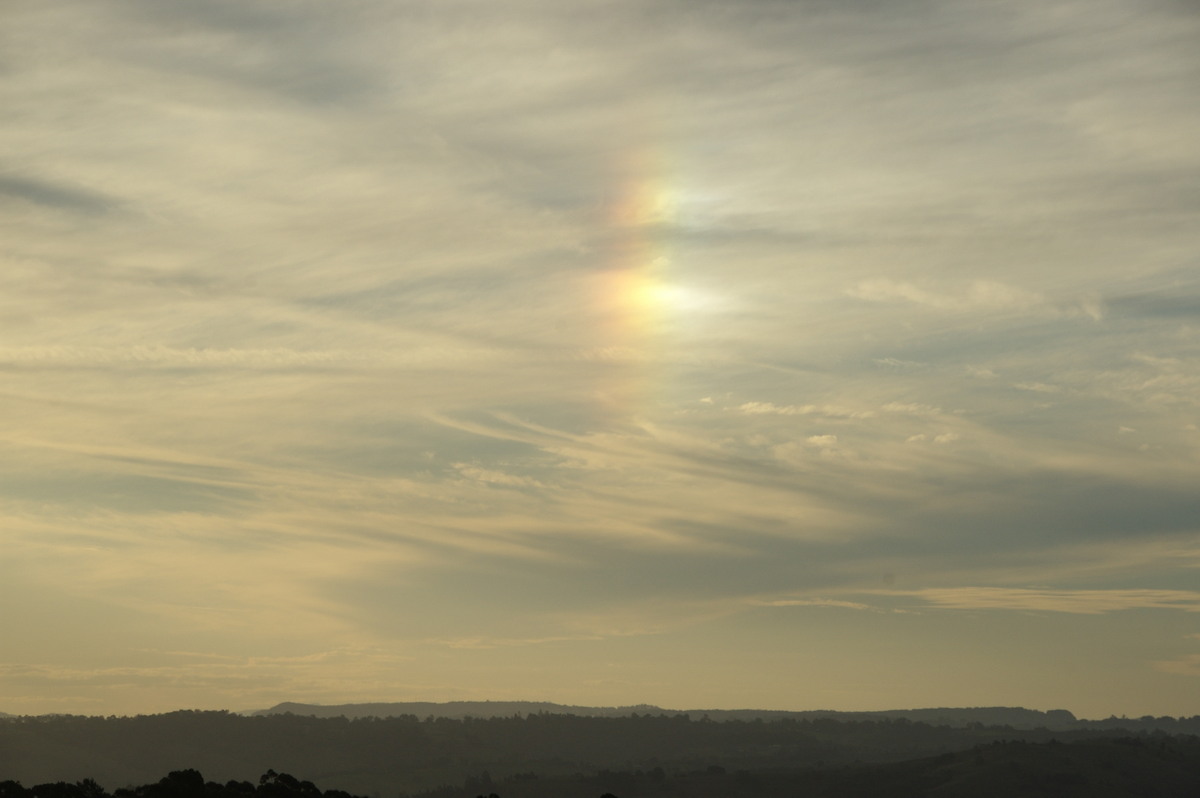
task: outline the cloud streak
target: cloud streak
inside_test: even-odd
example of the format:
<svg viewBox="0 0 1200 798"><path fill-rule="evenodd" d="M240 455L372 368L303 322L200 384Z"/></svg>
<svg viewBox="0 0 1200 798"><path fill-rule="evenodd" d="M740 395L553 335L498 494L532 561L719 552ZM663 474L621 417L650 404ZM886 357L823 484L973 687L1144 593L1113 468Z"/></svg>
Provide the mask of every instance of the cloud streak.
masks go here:
<svg viewBox="0 0 1200 798"><path fill-rule="evenodd" d="M961 588L932 588L898 595L912 596L939 608L969 610L1010 610L1052 612L1082 614L1100 614L1119 611L1143 609L1168 609L1186 612L1200 612L1200 593L1185 590L1127 589L1057 590L992 587L965 587Z"/></svg>

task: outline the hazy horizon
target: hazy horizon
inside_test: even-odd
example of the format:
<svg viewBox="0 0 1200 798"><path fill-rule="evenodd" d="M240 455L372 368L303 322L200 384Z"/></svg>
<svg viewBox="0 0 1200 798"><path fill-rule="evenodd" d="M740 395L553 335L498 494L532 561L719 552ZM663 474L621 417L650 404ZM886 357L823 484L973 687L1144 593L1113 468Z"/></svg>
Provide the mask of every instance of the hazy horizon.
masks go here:
<svg viewBox="0 0 1200 798"><path fill-rule="evenodd" d="M1174 0L861 0L577 0L188 1L8 0L0 15L0 640L0 711L102 714L396 700L545 700L562 704L862 710L973 706L1065 707L1081 717L1200 714L1200 54L1200 9Z"/></svg>
<svg viewBox="0 0 1200 798"><path fill-rule="evenodd" d="M328 703L283 700L270 706L250 707L178 707L147 713L111 713L92 717L132 717L145 714L156 715L184 712L225 712L237 715L253 715L271 712L282 707L325 709L395 708L399 710L415 706L422 707L436 706L458 711L443 715L434 712L433 717L508 717L508 715L481 715L470 711L462 712L461 707L528 705L532 707L550 707L568 710L597 710L606 712L719 713L746 713L796 714L825 713L844 715L944 711L997 711L1014 710L1045 714L1066 711L1078 721L1098 721L1125 718L1136 721L1144 717L1162 717L1143 713L1139 715L1112 715L1101 717L1086 717L1065 707L1036 707L987 705L890 707L874 709L845 710L834 707L787 708L758 706L661 706L643 703L637 704L587 705L544 701L533 699L509 699L497 700L485 699L455 699L444 701L415 701L395 700ZM16 714L0 710L0 716L20 717ZM1187 719L1195 716L1177 715L1172 717ZM348 717L369 717L360 713ZM40 713L46 715L77 713ZM315 717L335 717L325 715Z"/></svg>

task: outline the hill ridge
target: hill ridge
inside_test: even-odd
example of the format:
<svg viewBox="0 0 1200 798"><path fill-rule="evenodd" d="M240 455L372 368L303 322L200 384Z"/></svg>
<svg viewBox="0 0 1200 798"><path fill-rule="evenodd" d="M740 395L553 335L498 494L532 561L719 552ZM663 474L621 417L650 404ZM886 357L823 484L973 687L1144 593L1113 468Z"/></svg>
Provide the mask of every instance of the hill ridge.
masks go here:
<svg viewBox="0 0 1200 798"><path fill-rule="evenodd" d="M648 704L607 707L567 705L541 701L450 701L446 702L378 702L326 705L295 702L284 702L267 709L255 710L244 714L255 716L290 714L318 717L394 717L406 715L459 719L468 717L487 718L534 714L568 714L586 717L627 717L634 714L683 715L693 719L707 717L711 720L798 719L828 718L842 720L901 719L938 725L967 726L976 723L992 726L1012 726L1016 728L1038 728L1067 729L1076 727L1081 721L1067 709L1037 710L1020 707L940 707L863 711L740 709L670 709Z"/></svg>

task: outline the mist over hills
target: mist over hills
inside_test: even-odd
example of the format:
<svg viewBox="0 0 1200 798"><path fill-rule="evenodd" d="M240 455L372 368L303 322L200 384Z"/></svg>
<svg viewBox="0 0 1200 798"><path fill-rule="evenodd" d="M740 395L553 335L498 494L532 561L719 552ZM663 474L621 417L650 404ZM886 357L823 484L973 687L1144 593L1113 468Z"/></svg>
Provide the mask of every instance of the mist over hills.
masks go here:
<svg viewBox="0 0 1200 798"><path fill-rule="evenodd" d="M31 784L92 779L106 786L150 783L173 771L195 769L217 782L253 780L270 769L358 795L388 797L442 790L444 796L499 793L504 798L583 795L595 785L588 774L629 773L629 789L601 788L624 798L654 789L654 779L677 779L681 794L694 795L687 774L708 773L715 795L769 795L774 790L729 792L718 773L774 774L854 768L954 754L1000 743L1090 743L1128 736L1151 748L1170 742L1195 759L1200 717L1073 721L1071 728L1050 728L1056 722L1071 725L1070 713L1002 708L903 710L875 713L724 711L670 713L649 707L591 708L597 715L550 711L558 705L535 702L455 702L326 706L283 704L256 714L190 711L131 717L42 716L0 719L0 778ZM990 718L1022 721L1024 726L984 723ZM524 786L496 790L488 786L519 782ZM916 770L947 770L936 762ZM956 760L954 773L972 767ZM556 792L549 785L576 785ZM1159 767L1143 756L1145 768Z"/></svg>
<svg viewBox="0 0 1200 798"><path fill-rule="evenodd" d="M375 717L382 718L412 715L421 718L493 718L545 714L563 714L584 717L628 717L632 715L656 715L685 716L694 720L739 721L794 719L814 719L867 720L900 719L943 726L964 727L974 723L989 726L1008 726L1018 729L1073 729L1090 722L1077 719L1070 711L1063 709L1044 711L1015 707L929 708L853 712L829 710L796 711L753 709L724 710L718 709L668 709L646 704L617 707L592 707L528 701L455 701L451 702L383 702L358 704L324 705L285 702L270 708L243 713L255 716L290 714L325 718L344 717L350 719Z"/></svg>

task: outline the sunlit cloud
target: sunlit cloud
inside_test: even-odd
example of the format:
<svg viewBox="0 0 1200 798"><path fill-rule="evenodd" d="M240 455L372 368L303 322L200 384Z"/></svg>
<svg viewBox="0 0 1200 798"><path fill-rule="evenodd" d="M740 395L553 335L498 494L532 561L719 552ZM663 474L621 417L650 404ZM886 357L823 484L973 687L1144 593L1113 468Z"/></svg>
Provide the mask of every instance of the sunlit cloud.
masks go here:
<svg viewBox="0 0 1200 798"><path fill-rule="evenodd" d="M1001 310L1029 310L1045 303L1041 295L1001 283L981 280L976 281L964 290L956 293L942 293L921 288L909 283L896 281L885 278L863 280L849 291L850 295L864 300L884 302L893 301L905 301L920 305L926 305L939 310L960 311Z"/></svg>
<svg viewBox="0 0 1200 798"><path fill-rule="evenodd" d="M869 605L863 603L834 599L820 598L798 599L784 599L764 600L753 602L761 606L774 607L824 607L859 610L868 610L873 608Z"/></svg>
<svg viewBox="0 0 1200 798"><path fill-rule="evenodd" d="M745 402L737 408L742 413L754 415L770 414L775 415L815 415L850 418L869 418L875 415L875 410L857 410L843 407L824 405L789 405L779 406L769 402ZM892 410L890 405L883 410Z"/></svg>

